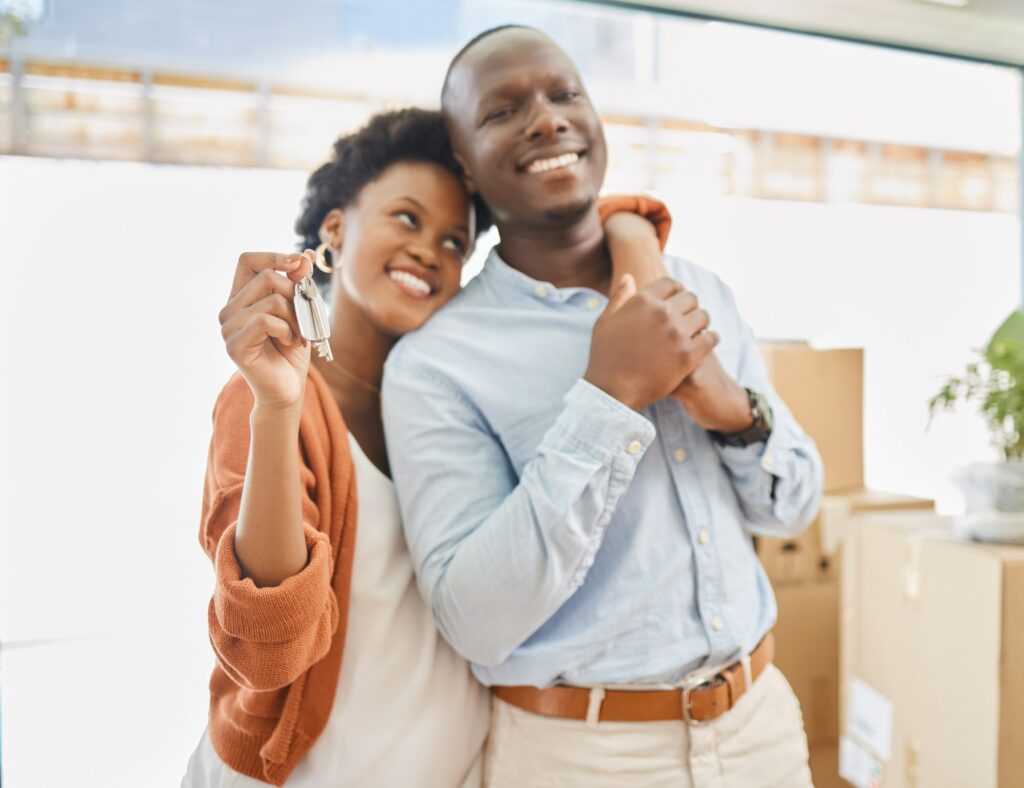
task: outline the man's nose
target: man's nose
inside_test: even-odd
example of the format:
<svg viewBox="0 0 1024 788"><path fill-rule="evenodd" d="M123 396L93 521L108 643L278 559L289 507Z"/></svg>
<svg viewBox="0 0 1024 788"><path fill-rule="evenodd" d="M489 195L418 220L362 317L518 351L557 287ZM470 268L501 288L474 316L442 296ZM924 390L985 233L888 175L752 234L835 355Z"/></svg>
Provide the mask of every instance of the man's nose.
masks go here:
<svg viewBox="0 0 1024 788"><path fill-rule="evenodd" d="M557 106L549 102L543 101L537 103L535 107L527 129L527 137L531 140L541 139L545 137L555 136L568 130L569 126L567 119Z"/></svg>

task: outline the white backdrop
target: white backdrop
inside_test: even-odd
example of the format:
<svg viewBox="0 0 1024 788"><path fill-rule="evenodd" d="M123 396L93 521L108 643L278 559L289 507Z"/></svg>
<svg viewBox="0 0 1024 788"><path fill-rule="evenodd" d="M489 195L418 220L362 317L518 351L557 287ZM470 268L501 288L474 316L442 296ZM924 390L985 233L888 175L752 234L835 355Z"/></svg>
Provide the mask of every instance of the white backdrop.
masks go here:
<svg viewBox="0 0 1024 788"><path fill-rule="evenodd" d="M5 782L18 788L67 785L135 788L175 785L204 725L211 654L204 626L212 575L196 538L212 402L232 368L222 346L216 316L226 297L236 256L245 249L289 250L304 173L0 158L0 259L4 278L0 362L0 616L3 761ZM944 373L957 371L1020 298L1019 223L1008 216L864 206L829 206L724 198L671 206L676 217L671 248L719 272L735 289L742 311L761 337L806 337L824 344L866 347L866 454L870 485L938 497L945 510L958 504L947 477L953 466L990 455L981 421L969 415L945 418L925 435L925 403Z"/></svg>

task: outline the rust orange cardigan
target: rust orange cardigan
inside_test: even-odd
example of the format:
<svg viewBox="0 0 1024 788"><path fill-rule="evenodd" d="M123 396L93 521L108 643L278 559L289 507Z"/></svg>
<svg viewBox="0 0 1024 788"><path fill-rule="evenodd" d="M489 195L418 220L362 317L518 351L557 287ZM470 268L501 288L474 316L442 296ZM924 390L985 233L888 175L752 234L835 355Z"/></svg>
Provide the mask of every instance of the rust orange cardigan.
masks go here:
<svg viewBox="0 0 1024 788"><path fill-rule="evenodd" d="M302 492L302 518L309 558L306 568L277 586L260 588L243 576L233 548L248 457L253 396L243 377L236 372L216 399L201 515L200 542L215 566L215 585L208 611L209 634L217 661L210 680L209 732L214 749L229 768L274 785L282 785L325 728L334 699L343 655L356 531L357 503L353 464L349 449L347 428L322 376L311 366L301 415L298 446ZM599 206L602 219L618 211L638 212L654 222L663 247L672 221L664 204L646 197L604 197Z"/></svg>

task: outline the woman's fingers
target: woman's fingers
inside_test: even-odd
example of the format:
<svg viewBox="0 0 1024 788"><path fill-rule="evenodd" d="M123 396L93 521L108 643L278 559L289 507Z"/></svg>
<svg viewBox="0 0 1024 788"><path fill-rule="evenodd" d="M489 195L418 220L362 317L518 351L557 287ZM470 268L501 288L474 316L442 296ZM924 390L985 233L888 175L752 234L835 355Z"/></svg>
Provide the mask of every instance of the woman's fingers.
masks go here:
<svg viewBox="0 0 1024 788"><path fill-rule="evenodd" d="M237 333L227 339L226 345L229 356L241 366L248 360L245 356L245 351L262 347L270 338L289 346L294 345L299 340L288 323L273 315L262 313L252 316L241 328Z"/></svg>
<svg viewBox="0 0 1024 788"><path fill-rule="evenodd" d="M267 315L275 317L284 323L296 337L301 336L300 330L292 301L279 293L275 292L267 295L248 307L238 310L222 324L222 335L225 340L238 333L254 319L262 315Z"/></svg>
<svg viewBox="0 0 1024 788"><path fill-rule="evenodd" d="M287 277L293 282L297 283L312 273L316 258L316 254L314 250L306 249L298 258L298 266L293 270L287 271Z"/></svg>
<svg viewBox="0 0 1024 788"><path fill-rule="evenodd" d="M261 272L267 270L275 270L285 272L290 276L302 263L303 256L299 253L285 254L270 252L244 252L239 258L237 263L230 296L234 297L251 279Z"/></svg>
<svg viewBox="0 0 1024 788"><path fill-rule="evenodd" d="M257 303L269 295L278 294L290 301L295 295L295 285L288 277L282 276L274 269L264 269L255 275L235 294L231 298L228 303L220 312L219 319L222 325L239 312Z"/></svg>

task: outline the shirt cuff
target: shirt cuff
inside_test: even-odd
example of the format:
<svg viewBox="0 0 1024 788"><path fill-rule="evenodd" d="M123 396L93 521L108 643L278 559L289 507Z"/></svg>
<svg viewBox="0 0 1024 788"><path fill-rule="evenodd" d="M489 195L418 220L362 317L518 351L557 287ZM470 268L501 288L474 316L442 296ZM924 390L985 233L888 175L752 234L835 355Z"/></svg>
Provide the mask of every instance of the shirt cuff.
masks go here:
<svg viewBox="0 0 1024 788"><path fill-rule="evenodd" d="M555 426L555 433L559 439L607 464L623 457L632 458L637 464L655 438L656 430L648 419L582 378L577 381L564 398L565 407Z"/></svg>
<svg viewBox="0 0 1024 788"><path fill-rule="evenodd" d="M793 450L799 446L799 439L785 422L775 424L767 441L755 443L745 447L731 446L715 441L715 445L723 461L730 470L739 475L750 472L756 465L766 473L779 479L790 479L794 472L794 463Z"/></svg>

